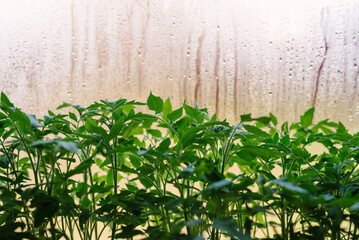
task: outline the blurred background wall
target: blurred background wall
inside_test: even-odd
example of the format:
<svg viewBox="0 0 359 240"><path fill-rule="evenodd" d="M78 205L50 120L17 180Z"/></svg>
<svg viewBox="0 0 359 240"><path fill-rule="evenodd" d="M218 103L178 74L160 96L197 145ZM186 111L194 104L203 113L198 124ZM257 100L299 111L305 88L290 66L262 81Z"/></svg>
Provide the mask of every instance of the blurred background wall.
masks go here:
<svg viewBox="0 0 359 240"><path fill-rule="evenodd" d="M359 130L359 0L292 0L128 0L18 0L14 1L0 0L0 90L5 92L14 103L24 111L42 115L49 109L53 110L63 102L86 105L102 98L112 100L122 97L145 101L150 91L165 98L170 96L175 106L179 106L184 99L191 104L195 101L201 106L209 108L212 113L217 112L221 119L226 118L233 122L238 120L240 114L251 113L256 117L272 112L282 120L294 121L306 110L312 106L316 107L315 119L320 120L327 118L344 123L353 130Z"/></svg>

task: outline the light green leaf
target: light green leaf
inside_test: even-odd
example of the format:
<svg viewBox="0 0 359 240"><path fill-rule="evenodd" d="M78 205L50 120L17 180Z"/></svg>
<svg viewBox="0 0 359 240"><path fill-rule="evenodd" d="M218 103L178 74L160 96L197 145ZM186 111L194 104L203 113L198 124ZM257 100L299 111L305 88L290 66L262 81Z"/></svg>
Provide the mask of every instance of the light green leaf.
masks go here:
<svg viewBox="0 0 359 240"><path fill-rule="evenodd" d="M162 110L163 114L163 116L162 114L164 120L167 121L167 115L172 112L172 106L169 98L168 97L164 103L163 112Z"/></svg>
<svg viewBox="0 0 359 240"><path fill-rule="evenodd" d="M58 144L61 148L65 149L71 152L78 153L79 149L77 147L76 143L72 142L64 141L59 141Z"/></svg>
<svg viewBox="0 0 359 240"><path fill-rule="evenodd" d="M307 128L312 124L314 112L314 110L316 109L312 108L308 110L304 113L304 115L300 117L300 122L303 128Z"/></svg>
<svg viewBox="0 0 359 240"><path fill-rule="evenodd" d="M275 116L271 113L270 112L270 117L272 122L274 125L275 127L278 123L276 116Z"/></svg>

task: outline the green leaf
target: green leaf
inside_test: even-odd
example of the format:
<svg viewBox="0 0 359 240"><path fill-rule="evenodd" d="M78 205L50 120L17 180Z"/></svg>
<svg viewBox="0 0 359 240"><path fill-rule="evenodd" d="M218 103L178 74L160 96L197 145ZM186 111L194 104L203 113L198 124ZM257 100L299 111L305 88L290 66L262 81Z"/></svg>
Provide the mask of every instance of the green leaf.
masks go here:
<svg viewBox="0 0 359 240"><path fill-rule="evenodd" d="M253 134L257 137L270 138L271 136L271 135L258 128L254 126L248 125L244 125L244 128L249 132Z"/></svg>
<svg viewBox="0 0 359 240"><path fill-rule="evenodd" d="M285 188L294 192L304 194L308 194L308 192L307 190L295 185L292 183L286 181L282 179L276 179L271 182L277 185Z"/></svg>
<svg viewBox="0 0 359 240"><path fill-rule="evenodd" d="M3 104L5 106L10 107L14 107L14 106L5 94L4 92L1 92L1 104Z"/></svg>
<svg viewBox="0 0 359 240"><path fill-rule="evenodd" d="M160 131L156 129L147 129L146 131L151 135L154 137L159 138L161 138L162 134L161 131Z"/></svg>
<svg viewBox="0 0 359 240"><path fill-rule="evenodd" d="M69 113L69 118L77 122L77 120L78 122L77 117L74 113L70 112Z"/></svg>
<svg viewBox="0 0 359 240"><path fill-rule="evenodd" d="M347 130L344 125L340 122L339 123L337 129L337 133L347 133Z"/></svg>
<svg viewBox="0 0 359 240"><path fill-rule="evenodd" d="M124 125L124 119L122 118L119 120L111 127L110 132L107 138L109 140L113 139L118 136Z"/></svg>
<svg viewBox="0 0 359 240"><path fill-rule="evenodd" d="M9 115L10 119L14 122L16 122L19 124L19 128L23 131L26 132L28 132L31 126L31 122L27 115L23 112L20 110L16 108L9 111Z"/></svg>
<svg viewBox="0 0 359 240"><path fill-rule="evenodd" d="M43 124L38 122L38 121L35 115L26 114L26 115L29 119L31 124L31 127L38 127L43 126Z"/></svg>
<svg viewBox="0 0 359 240"><path fill-rule="evenodd" d="M281 155L281 154L271 149L258 146L243 146L239 152L238 151L238 156L241 157L242 157L243 154L252 154L265 160L273 158L276 159L280 157Z"/></svg>
<svg viewBox="0 0 359 240"><path fill-rule="evenodd" d="M31 144L31 147L33 147L41 149L50 149L54 143L56 141L54 140L39 140L41 141L36 141Z"/></svg>
<svg viewBox="0 0 359 240"><path fill-rule="evenodd" d="M172 112L167 114L167 116L168 120L173 121L177 120L178 119L182 116L183 112L183 107L182 107L178 109L173 111Z"/></svg>
<svg viewBox="0 0 359 240"><path fill-rule="evenodd" d="M359 209L359 202L356 203L349 208L350 211L358 211Z"/></svg>
<svg viewBox="0 0 359 240"><path fill-rule="evenodd" d="M303 128L307 128L312 124L314 112L315 108L312 108L308 110L304 113L304 115L300 117L300 122Z"/></svg>
<svg viewBox="0 0 359 240"><path fill-rule="evenodd" d="M184 103L183 106L187 115L188 116L196 120L198 123L202 123L204 119L204 116L198 108L194 108Z"/></svg>
<svg viewBox="0 0 359 240"><path fill-rule="evenodd" d="M94 162L92 159L87 159L82 162L72 170L68 171L65 175L65 178L69 178L74 175L82 173L86 171L91 167Z"/></svg>
<svg viewBox="0 0 359 240"><path fill-rule="evenodd" d="M3 139L4 142L8 137L11 137L9 136L17 130L14 128L10 128L7 132L6 130L2 137Z"/></svg>
<svg viewBox="0 0 359 240"><path fill-rule="evenodd" d="M164 153L168 150L171 143L171 140L168 138L165 139L161 142L157 148L157 151L161 152L159 153Z"/></svg>
<svg viewBox="0 0 359 240"><path fill-rule="evenodd" d="M107 134L106 130L102 128L97 126L97 125L91 118L87 118L85 124L85 128L87 132L91 133L95 133L101 135L102 137L106 137L107 135Z"/></svg>
<svg viewBox="0 0 359 240"><path fill-rule="evenodd" d="M143 232L137 229L135 229L135 225L134 227L131 223L130 225L124 226L121 228L121 232L116 234L115 237L117 240L118 238L125 239L133 239L133 237L140 234L141 234L142 236Z"/></svg>
<svg viewBox="0 0 359 240"><path fill-rule="evenodd" d="M58 146L71 152L77 153L79 152L79 148L78 150L76 143L67 141L59 141L58 144Z"/></svg>
<svg viewBox="0 0 359 240"><path fill-rule="evenodd" d="M232 183L232 180L223 179L218 181L217 181L208 185L207 190L215 189L217 188L221 188L228 185L228 184Z"/></svg>
<svg viewBox="0 0 359 240"><path fill-rule="evenodd" d="M280 139L280 141L283 145L288 146L290 145L290 136L288 135L286 135Z"/></svg>
<svg viewBox="0 0 359 240"><path fill-rule="evenodd" d="M8 168L10 163L9 159L7 158L9 157L1 157L0 160L0 167L3 168Z"/></svg>
<svg viewBox="0 0 359 240"><path fill-rule="evenodd" d="M48 194L42 193L37 193L31 203L31 207L35 207L34 217L35 221L34 220L35 227L36 227L45 222L46 219L49 219L53 217L57 211L59 207L59 201L57 197L46 195Z"/></svg>
<svg viewBox="0 0 359 240"><path fill-rule="evenodd" d="M167 115L172 112L172 106L169 98L168 97L164 103L163 111L163 115L162 116L165 121L167 121Z"/></svg>
<svg viewBox="0 0 359 240"><path fill-rule="evenodd" d="M270 112L270 116L271 120L275 127L278 123L277 118L271 113Z"/></svg>
<svg viewBox="0 0 359 240"><path fill-rule="evenodd" d="M153 95L151 91L150 95L147 100L147 104L149 109L155 111L156 114L161 113L163 109L164 104L162 99L160 97L156 96Z"/></svg>
<svg viewBox="0 0 359 240"><path fill-rule="evenodd" d="M213 222L213 227L217 229L221 230L225 232L234 239L248 240L252 239L247 235L245 235L241 233L236 229L236 224L231 220L233 219L215 219Z"/></svg>
<svg viewBox="0 0 359 240"><path fill-rule="evenodd" d="M241 120L241 122L248 122L252 121L252 119L251 114L245 114L240 116Z"/></svg>

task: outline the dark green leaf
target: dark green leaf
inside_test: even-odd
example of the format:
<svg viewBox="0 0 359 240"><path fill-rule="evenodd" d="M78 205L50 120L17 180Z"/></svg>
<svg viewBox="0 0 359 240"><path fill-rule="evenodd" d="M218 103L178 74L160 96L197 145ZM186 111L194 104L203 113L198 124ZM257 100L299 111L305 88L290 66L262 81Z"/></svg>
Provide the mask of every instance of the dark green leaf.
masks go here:
<svg viewBox="0 0 359 240"><path fill-rule="evenodd" d="M147 100L147 104L149 109L155 111L156 114L161 113L163 109L163 105L164 105L163 101L160 97L156 96L153 95L151 91L150 95Z"/></svg>
<svg viewBox="0 0 359 240"><path fill-rule="evenodd" d="M3 91L2 93L1 91L1 104L3 104L5 106L10 107L14 107L14 105L13 105Z"/></svg>
<svg viewBox="0 0 359 240"><path fill-rule="evenodd" d="M260 129L254 126L248 125L244 125L244 128L249 132L253 134L257 137L259 137L270 138L271 136L267 133Z"/></svg>
<svg viewBox="0 0 359 240"><path fill-rule="evenodd" d="M232 180L223 179L218 181L217 181L208 185L207 190L209 190L217 188L221 188L228 185L228 184L232 183Z"/></svg>
<svg viewBox="0 0 359 240"><path fill-rule="evenodd" d="M276 179L271 182L277 185L285 188L294 192L304 194L308 194L308 192L307 190L297 186L292 183L286 181L282 179Z"/></svg>
<svg viewBox="0 0 359 240"><path fill-rule="evenodd" d="M270 116L271 120L275 127L278 123L277 118L271 113L270 112Z"/></svg>
<svg viewBox="0 0 359 240"><path fill-rule="evenodd" d="M101 135L102 137L106 137L107 135L107 134L106 130L102 128L97 126L97 125L92 119L88 118L86 120L85 127L86 131L90 133L95 133Z"/></svg>
<svg viewBox="0 0 359 240"><path fill-rule="evenodd" d="M124 119L122 118L119 120L111 127L110 132L107 138L108 138L108 140L114 139L114 138L118 136L124 125Z"/></svg>
<svg viewBox="0 0 359 240"><path fill-rule="evenodd" d="M82 173L86 171L91 167L94 162L92 159L87 159L82 162L72 170L68 171L65 175L65 178L69 178L74 175Z"/></svg>
<svg viewBox="0 0 359 240"><path fill-rule="evenodd" d="M77 117L74 113L70 112L69 113L69 118L77 122Z"/></svg>

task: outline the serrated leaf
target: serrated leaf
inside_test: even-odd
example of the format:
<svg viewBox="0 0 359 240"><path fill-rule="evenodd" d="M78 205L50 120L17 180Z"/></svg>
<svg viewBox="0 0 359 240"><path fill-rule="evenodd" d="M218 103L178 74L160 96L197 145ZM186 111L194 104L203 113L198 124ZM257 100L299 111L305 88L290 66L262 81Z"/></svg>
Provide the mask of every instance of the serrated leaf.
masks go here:
<svg viewBox="0 0 359 240"><path fill-rule="evenodd" d="M202 123L204 119L204 117L198 108L194 108L184 103L183 106L184 109L187 115L188 116L192 118L198 122L198 123Z"/></svg>

